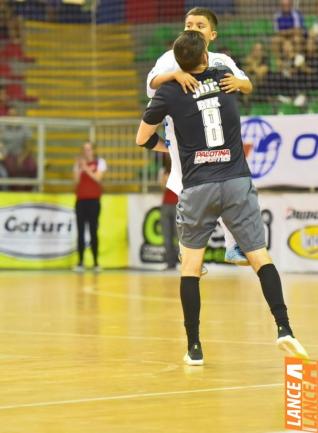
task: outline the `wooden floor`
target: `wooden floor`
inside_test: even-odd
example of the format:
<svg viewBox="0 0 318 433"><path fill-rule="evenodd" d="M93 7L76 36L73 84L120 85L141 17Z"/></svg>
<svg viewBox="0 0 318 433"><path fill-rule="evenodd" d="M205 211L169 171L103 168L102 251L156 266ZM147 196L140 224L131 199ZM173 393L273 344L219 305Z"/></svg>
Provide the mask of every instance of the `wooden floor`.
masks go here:
<svg viewBox="0 0 318 433"><path fill-rule="evenodd" d="M178 273L105 272L97 276L89 273L81 276L66 272L0 272L0 335L1 343L0 360L1 366L0 387L0 433L194 433L266 433L283 431L283 354L275 346L276 331L271 317L263 300L257 279L251 271L228 268L226 272L217 269L202 279L202 300L201 335L206 363L205 367L190 367L183 365L182 358L186 349L179 297ZM318 296L317 275L282 275L294 331L314 359L318 359L318 316L317 312Z"/></svg>

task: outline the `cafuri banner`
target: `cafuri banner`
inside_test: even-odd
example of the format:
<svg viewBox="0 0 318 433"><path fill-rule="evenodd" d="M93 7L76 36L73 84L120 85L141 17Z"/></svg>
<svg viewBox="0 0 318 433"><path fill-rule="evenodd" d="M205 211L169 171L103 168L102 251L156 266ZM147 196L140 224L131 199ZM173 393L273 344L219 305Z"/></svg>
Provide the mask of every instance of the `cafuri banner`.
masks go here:
<svg viewBox="0 0 318 433"><path fill-rule="evenodd" d="M281 271L292 272L318 272L318 194L286 194L260 193L259 198L262 216L264 224L267 246L274 261ZM128 200L129 224L128 230L129 234L129 266L146 269L162 269L164 265L164 247L160 219L160 208L161 196L156 194L147 194L143 195L130 195ZM205 257L205 263L224 263L224 236L221 226L217 226L209 241Z"/></svg>
<svg viewBox="0 0 318 433"><path fill-rule="evenodd" d="M43 269L62 268L69 268L76 263L77 258L76 251L76 244L77 240L75 215L74 211L75 197L71 194L57 194L53 195L33 193L7 193L3 192L0 196L0 268ZM105 268L124 267L128 266L127 221L127 196L103 196L101 202L101 211L99 223L99 237L100 265ZM88 247L85 252L85 265L93 266L91 254ZM89 237L88 232L85 238L89 248Z"/></svg>
<svg viewBox="0 0 318 433"><path fill-rule="evenodd" d="M252 117L242 117L241 122L241 126L242 138L248 163L251 171L254 183L258 187L287 186L318 187L318 174L317 170L318 162L318 114L307 115L295 115Z"/></svg>

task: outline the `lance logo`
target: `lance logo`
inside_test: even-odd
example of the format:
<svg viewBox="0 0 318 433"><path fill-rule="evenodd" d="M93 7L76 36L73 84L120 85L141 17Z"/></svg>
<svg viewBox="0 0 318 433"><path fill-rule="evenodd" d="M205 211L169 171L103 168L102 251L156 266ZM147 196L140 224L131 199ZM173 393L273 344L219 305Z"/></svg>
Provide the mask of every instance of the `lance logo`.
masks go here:
<svg viewBox="0 0 318 433"><path fill-rule="evenodd" d="M304 361L300 359L287 357L285 360L285 429L307 432L318 432L318 392L317 388L318 382L318 361Z"/></svg>

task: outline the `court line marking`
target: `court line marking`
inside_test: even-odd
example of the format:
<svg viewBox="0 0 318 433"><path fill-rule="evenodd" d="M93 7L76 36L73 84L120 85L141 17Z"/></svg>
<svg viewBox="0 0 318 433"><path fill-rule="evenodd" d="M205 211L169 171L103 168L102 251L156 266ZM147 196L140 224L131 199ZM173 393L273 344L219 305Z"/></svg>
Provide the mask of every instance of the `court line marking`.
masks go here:
<svg viewBox="0 0 318 433"><path fill-rule="evenodd" d="M92 402L105 401L123 400L145 398L167 397L172 396L204 393L228 391L250 390L251 389L258 390L283 386L283 383L272 383L270 384L263 384L247 385L228 387L208 388L188 390L157 392L140 393L130 394L115 395L78 399L48 401L33 403L28 403L5 405L0 405L0 410L18 409L32 407L41 407L74 404L88 403Z"/></svg>
<svg viewBox="0 0 318 433"><path fill-rule="evenodd" d="M180 298L175 298L159 296L155 296L139 294L123 293L109 292L105 292L91 288L87 287L82 291L86 294L107 297L132 300L141 300L157 302L161 302L180 303ZM231 300L232 301L226 301L222 300L218 301L216 300L212 301L207 299L203 299L205 304L216 305L245 305L243 306L263 305L265 301L255 301L251 302ZM293 308L317 308L315 303L310 304L296 304L291 307Z"/></svg>
<svg viewBox="0 0 318 433"><path fill-rule="evenodd" d="M182 337L174 337L140 336L107 335L91 334L67 333L44 332L30 331L0 330L0 334L21 335L43 336L66 337L75 337L92 338L90 337L106 339L108 338L113 339L129 339L134 340L167 341L174 341L181 342ZM225 344L250 345L275 346L275 341L271 342L259 341L245 341L237 340L207 339L202 342L209 343ZM311 347L318 347L318 344L306 344L306 346Z"/></svg>

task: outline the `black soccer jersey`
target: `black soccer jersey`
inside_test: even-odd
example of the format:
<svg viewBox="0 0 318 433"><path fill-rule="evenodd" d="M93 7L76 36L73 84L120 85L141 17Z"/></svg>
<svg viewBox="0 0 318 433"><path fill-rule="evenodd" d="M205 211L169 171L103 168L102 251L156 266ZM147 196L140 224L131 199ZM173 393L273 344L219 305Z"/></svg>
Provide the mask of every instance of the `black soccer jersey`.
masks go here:
<svg viewBox="0 0 318 433"><path fill-rule="evenodd" d="M226 73L231 71L225 65L214 68L210 68L199 74L193 74L201 84L194 93L184 93L181 86L175 80L164 84L159 88L145 112L143 118L146 123L154 125L160 123L166 115L170 115L173 120L178 146L182 170L182 180L184 188L204 183L219 181L245 176L250 176L250 172L244 155L241 134L240 119L236 93L227 94L219 88L219 83Z"/></svg>

